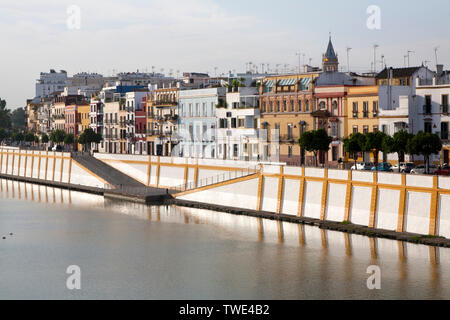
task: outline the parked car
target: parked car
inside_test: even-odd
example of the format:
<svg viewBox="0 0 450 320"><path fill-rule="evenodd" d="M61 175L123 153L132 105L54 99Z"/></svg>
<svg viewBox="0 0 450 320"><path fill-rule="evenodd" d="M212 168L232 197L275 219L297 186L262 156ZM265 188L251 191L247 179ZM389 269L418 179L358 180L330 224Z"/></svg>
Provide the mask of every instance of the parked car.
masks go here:
<svg viewBox="0 0 450 320"><path fill-rule="evenodd" d="M448 164L444 164L444 165L437 170L436 170L435 174L442 176L450 176L450 166Z"/></svg>
<svg viewBox="0 0 450 320"><path fill-rule="evenodd" d="M371 170L371 169L373 165L369 163L363 162L359 162L361 163L357 163L357 164L352 166L351 169L352 170Z"/></svg>
<svg viewBox="0 0 450 320"><path fill-rule="evenodd" d="M374 171L389 172L393 172L393 169L391 164L387 163L381 163L377 165L379 166L375 166L370 170Z"/></svg>
<svg viewBox="0 0 450 320"><path fill-rule="evenodd" d="M413 163L400 163L400 165L398 165L398 164L392 167L393 171L395 172L399 172L399 171L403 173L411 173L411 170L415 168L415 164ZM400 166L400 171L399 169Z"/></svg>
<svg viewBox="0 0 450 320"><path fill-rule="evenodd" d="M425 174L425 165L420 165L415 168L411 170L411 174ZM435 174L435 173L437 169L435 165L430 165L429 168L429 174Z"/></svg>
<svg viewBox="0 0 450 320"><path fill-rule="evenodd" d="M60 145L55 145L52 149L52 151L62 152L63 151L63 147Z"/></svg>

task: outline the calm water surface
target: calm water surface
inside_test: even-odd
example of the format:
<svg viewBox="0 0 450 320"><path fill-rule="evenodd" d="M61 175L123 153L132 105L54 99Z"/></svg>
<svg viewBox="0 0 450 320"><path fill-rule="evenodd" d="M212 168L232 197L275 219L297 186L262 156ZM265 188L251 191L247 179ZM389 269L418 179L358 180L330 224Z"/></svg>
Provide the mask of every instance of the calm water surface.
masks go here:
<svg viewBox="0 0 450 320"><path fill-rule="evenodd" d="M143 205L107 200L102 197L21 183L0 180L0 299L420 299L450 299L450 250L321 230L317 228L231 215L211 211L176 207L148 207ZM71 265L78 265L81 269L82 290L72 292L66 288L66 268ZM382 272L382 290L368 291L366 284L368 277L366 270L370 265L378 265Z"/></svg>

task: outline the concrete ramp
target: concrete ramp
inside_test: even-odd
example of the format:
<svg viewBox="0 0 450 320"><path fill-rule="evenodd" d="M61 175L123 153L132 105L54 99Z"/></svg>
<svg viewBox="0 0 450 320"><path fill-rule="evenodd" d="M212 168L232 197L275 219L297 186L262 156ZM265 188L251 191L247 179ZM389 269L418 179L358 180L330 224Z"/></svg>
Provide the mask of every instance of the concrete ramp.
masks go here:
<svg viewBox="0 0 450 320"><path fill-rule="evenodd" d="M113 186L117 187L122 186L132 188L143 188L147 186L133 179L127 175L117 170L103 162L97 159L86 153L77 153L73 152L72 155L72 159L103 179Z"/></svg>

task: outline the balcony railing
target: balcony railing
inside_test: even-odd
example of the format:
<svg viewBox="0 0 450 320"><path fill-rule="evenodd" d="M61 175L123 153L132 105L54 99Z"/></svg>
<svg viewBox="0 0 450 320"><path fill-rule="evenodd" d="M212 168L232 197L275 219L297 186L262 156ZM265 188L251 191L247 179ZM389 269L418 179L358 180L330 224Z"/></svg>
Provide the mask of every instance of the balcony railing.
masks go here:
<svg viewBox="0 0 450 320"><path fill-rule="evenodd" d="M431 115L432 113L432 106L430 105L424 105L423 108L423 114L426 115Z"/></svg>
<svg viewBox="0 0 450 320"><path fill-rule="evenodd" d="M449 106L447 105L441 105L441 114L446 115L450 114L449 113Z"/></svg>
<svg viewBox="0 0 450 320"><path fill-rule="evenodd" d="M353 118L358 118L358 112L353 111Z"/></svg>
<svg viewBox="0 0 450 320"><path fill-rule="evenodd" d="M178 106L178 102L174 101L168 101L160 100L155 102L155 106L158 108L159 107L174 106Z"/></svg>
<svg viewBox="0 0 450 320"><path fill-rule="evenodd" d="M363 118L369 118L369 111L364 111L363 114Z"/></svg>

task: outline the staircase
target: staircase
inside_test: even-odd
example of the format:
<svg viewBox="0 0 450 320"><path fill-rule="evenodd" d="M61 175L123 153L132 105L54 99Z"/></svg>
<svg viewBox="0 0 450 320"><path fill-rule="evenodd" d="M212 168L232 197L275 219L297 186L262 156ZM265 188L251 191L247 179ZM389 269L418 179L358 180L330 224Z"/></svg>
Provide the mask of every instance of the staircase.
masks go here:
<svg viewBox="0 0 450 320"><path fill-rule="evenodd" d="M145 185L137 181L97 159L86 153L72 152L72 159L88 169L115 187L143 188L147 188Z"/></svg>

